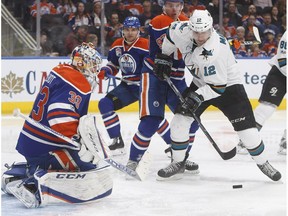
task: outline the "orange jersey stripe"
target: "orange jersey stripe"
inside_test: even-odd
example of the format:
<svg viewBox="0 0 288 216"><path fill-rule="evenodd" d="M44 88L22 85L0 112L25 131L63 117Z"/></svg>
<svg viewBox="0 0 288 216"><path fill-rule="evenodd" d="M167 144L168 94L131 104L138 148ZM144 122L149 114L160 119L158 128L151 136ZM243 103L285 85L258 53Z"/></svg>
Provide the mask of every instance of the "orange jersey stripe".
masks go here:
<svg viewBox="0 0 288 216"><path fill-rule="evenodd" d="M79 122L79 120L75 119L75 121L73 121L62 123L56 124L50 127L54 130L70 138L74 135L77 134L77 130Z"/></svg>
<svg viewBox="0 0 288 216"><path fill-rule="evenodd" d="M73 164L73 159L69 153L65 150L57 150L53 151L53 153L55 157L63 167L64 170L74 170L78 167L77 166L74 162Z"/></svg>
<svg viewBox="0 0 288 216"><path fill-rule="evenodd" d="M25 128L35 134L37 134L37 135L49 140L52 141L59 143L63 142L64 140L61 139L57 137L51 136L48 135L35 129L31 127L27 124L25 122L24 127Z"/></svg>
<svg viewBox="0 0 288 216"><path fill-rule="evenodd" d="M115 122L119 120L118 116L117 118L110 120L104 123L106 127L107 126L110 125L110 124Z"/></svg>
<svg viewBox="0 0 288 216"><path fill-rule="evenodd" d="M64 115L71 116L80 117L78 113L73 112L57 111L58 112L53 112L48 114L47 117L48 118L50 118L57 115Z"/></svg>
<svg viewBox="0 0 288 216"><path fill-rule="evenodd" d="M147 73L143 73L142 76L142 83L141 100L141 108L140 115L141 117L145 116L149 114L148 101L148 94L149 78L149 74Z"/></svg>
<svg viewBox="0 0 288 216"><path fill-rule="evenodd" d="M168 122L166 121L162 127L156 132L161 133L167 128Z"/></svg>
<svg viewBox="0 0 288 216"><path fill-rule="evenodd" d="M75 69L70 65L66 64L59 64L59 65L53 68L53 71L60 75L61 77L70 83L80 91L84 93L82 94L86 94L91 92L91 88L90 85L87 80L81 72Z"/></svg>

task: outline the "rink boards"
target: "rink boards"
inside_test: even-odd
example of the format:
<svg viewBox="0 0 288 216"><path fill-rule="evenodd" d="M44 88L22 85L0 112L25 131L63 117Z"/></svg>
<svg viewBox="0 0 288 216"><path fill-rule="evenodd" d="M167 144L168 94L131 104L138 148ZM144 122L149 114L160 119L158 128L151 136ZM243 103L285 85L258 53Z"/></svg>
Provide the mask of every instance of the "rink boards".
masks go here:
<svg viewBox="0 0 288 216"><path fill-rule="evenodd" d="M1 94L2 102L1 100L2 114L10 114L16 108L20 108L25 113L30 112L34 100L42 84L52 68L61 63L69 63L70 59L68 58L34 58L2 58L1 75ZM268 63L270 59L237 59L243 79L243 83L247 92L249 98L254 109L258 103L258 99L261 93L262 85L266 78L267 74L271 68ZM98 101L119 84L119 81L114 79L108 79L100 82L96 89L96 91L92 94L89 108L89 112L98 112ZM121 111L138 111L138 103L134 103L127 107L122 109ZM283 110L286 109L286 97L278 108ZM188 84L192 81L192 77L187 70L186 81ZM108 59L104 59L102 65L106 65ZM210 110L216 109L211 107Z"/></svg>

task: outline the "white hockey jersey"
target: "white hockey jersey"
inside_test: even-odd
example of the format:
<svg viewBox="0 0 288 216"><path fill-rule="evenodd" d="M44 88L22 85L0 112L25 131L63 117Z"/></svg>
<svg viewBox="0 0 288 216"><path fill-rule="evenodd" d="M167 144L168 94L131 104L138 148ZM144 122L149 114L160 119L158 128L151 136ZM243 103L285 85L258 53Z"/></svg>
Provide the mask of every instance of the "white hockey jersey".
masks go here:
<svg viewBox="0 0 288 216"><path fill-rule="evenodd" d="M178 48L182 54L182 57L185 62L185 64L194 77L193 81L199 88L196 92L204 97L204 100L209 100L219 96L224 92L226 87L236 84L241 84L241 74L236 61L229 44L225 37L220 35L213 30L211 36L203 45L198 47L193 41L193 33L189 25L189 21L179 21L172 23L163 42L162 49L163 54L169 55Z"/></svg>
<svg viewBox="0 0 288 216"><path fill-rule="evenodd" d="M286 52L287 48L287 44L286 31L285 32L282 36L280 40L278 45L277 54L270 60L269 64L272 66L274 65L279 69L282 74L286 76L286 71L287 57Z"/></svg>

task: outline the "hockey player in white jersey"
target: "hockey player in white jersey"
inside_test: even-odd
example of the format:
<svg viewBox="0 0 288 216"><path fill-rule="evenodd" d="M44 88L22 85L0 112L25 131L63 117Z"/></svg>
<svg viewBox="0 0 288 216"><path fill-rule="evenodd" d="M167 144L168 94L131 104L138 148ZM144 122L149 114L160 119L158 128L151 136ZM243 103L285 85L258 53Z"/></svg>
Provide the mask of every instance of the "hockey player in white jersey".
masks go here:
<svg viewBox="0 0 288 216"><path fill-rule="evenodd" d="M158 180L165 180L173 178L180 177L184 171L185 157L185 152L188 145L189 135L189 127L194 120L191 113L193 112L199 117L211 104L221 110L229 120L246 147L259 168L264 174L274 181L278 181L281 177L280 172L275 169L262 154L264 150L264 144L257 129L251 105L241 81L241 74L229 45L225 37L217 33L213 28L213 20L210 14L207 10L195 10L189 21L177 22L172 23L163 42L162 49L162 53L156 56L155 62L154 73L161 79L165 79L170 74L171 59L170 54L178 48L182 54L186 66L194 77L190 86L182 93L185 102L179 105L171 123L172 163L165 168L158 171Z"/></svg>
<svg viewBox="0 0 288 216"><path fill-rule="evenodd" d="M284 97L286 93L286 85L287 83L286 78L286 74L287 66L286 68L287 56L286 52L287 50L286 31L281 38L278 45L277 53L270 61L271 68L265 81L263 85L261 94L259 100L259 105L255 109L254 114L258 130L262 128L266 120L270 118L280 104ZM283 137L281 139L279 146L278 154L286 155L286 130L285 128ZM237 147L237 152L240 154L248 154L248 153L241 139Z"/></svg>

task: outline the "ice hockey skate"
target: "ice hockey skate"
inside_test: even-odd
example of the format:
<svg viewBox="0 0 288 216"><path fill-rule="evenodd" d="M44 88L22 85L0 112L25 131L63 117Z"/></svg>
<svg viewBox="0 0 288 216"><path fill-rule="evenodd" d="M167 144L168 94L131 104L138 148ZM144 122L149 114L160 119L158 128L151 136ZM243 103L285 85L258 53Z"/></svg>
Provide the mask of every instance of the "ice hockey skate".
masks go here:
<svg viewBox="0 0 288 216"><path fill-rule="evenodd" d="M33 185L27 184L21 180L16 180L18 181L15 181L8 183L6 188L8 192L8 193L12 194L28 208L38 208L40 205L40 199L37 197L36 188L34 184Z"/></svg>
<svg viewBox="0 0 288 216"><path fill-rule="evenodd" d="M199 166L198 164L194 162L187 159L185 163L185 170L192 174L198 174L200 173ZM171 147L168 148L164 150L165 154L167 154L168 157L171 158Z"/></svg>
<svg viewBox="0 0 288 216"><path fill-rule="evenodd" d="M277 181L281 179L281 173L273 167L272 166L267 160L265 163L261 165L257 164L257 165L262 172L267 176L274 181Z"/></svg>
<svg viewBox="0 0 288 216"><path fill-rule="evenodd" d="M112 143L109 147L112 156L125 155L126 153L124 146L124 143L122 138L121 136L119 137L114 138Z"/></svg>
<svg viewBox="0 0 288 216"><path fill-rule="evenodd" d="M248 151L244 145L244 144L240 139L239 142L237 145L237 154L247 155L248 153Z"/></svg>
<svg viewBox="0 0 288 216"><path fill-rule="evenodd" d="M132 169L130 170L136 171L137 165L138 167L138 162L130 160L128 160L126 167ZM126 180L133 180L134 178L128 175L125 176Z"/></svg>
<svg viewBox="0 0 288 216"><path fill-rule="evenodd" d="M280 142L279 147L278 154L282 155L286 155L286 137L282 137L281 141Z"/></svg>
<svg viewBox="0 0 288 216"><path fill-rule="evenodd" d="M161 181L170 180L177 180L182 178L185 170L185 161L177 162L173 162L172 160L172 163L165 168L159 170L157 174L157 180Z"/></svg>

